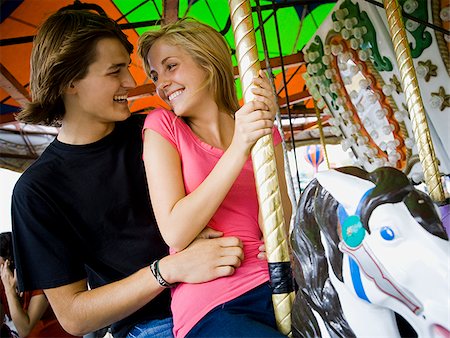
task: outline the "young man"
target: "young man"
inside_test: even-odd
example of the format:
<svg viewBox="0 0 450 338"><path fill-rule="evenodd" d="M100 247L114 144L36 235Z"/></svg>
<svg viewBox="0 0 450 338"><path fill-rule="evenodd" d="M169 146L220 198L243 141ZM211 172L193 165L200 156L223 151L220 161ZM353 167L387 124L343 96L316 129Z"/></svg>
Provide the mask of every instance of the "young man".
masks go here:
<svg viewBox="0 0 450 338"><path fill-rule="evenodd" d="M82 335L112 324L114 337L137 336L167 337L171 335L168 285L178 282L198 283L233 274L243 257L240 240L234 237L205 239L209 237L220 237L220 233L211 231L195 241L185 250L170 256L158 231L151 208L142 159L142 116L131 116L127 103L127 94L136 84L128 69L132 46L113 20L90 12L65 10L50 16L41 27L35 39L31 59L31 89L33 101L19 116L22 121L52 125L61 124L60 133L36 162L22 175L13 192L12 207L14 244L19 290L43 289L62 326L71 334Z"/></svg>

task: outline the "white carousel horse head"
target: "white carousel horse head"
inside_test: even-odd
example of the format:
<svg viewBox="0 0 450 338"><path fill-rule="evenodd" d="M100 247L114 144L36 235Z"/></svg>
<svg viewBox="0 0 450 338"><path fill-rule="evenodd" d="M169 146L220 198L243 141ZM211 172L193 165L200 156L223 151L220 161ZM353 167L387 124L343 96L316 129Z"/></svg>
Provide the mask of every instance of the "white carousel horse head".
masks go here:
<svg viewBox="0 0 450 338"><path fill-rule="evenodd" d="M398 313L410 324L420 337L450 337L450 280L449 276L450 244L435 207L427 195L414 189L404 174L394 168L380 168L371 173L351 167L319 173L302 194L292 236L294 253L298 266L294 271L299 288L297 303L309 306L322 318L330 336L355 337L381 336L400 337L393 313ZM320 334L315 323L308 323L306 319L299 319L295 312L299 306L294 305L293 320L295 334L301 336L316 336ZM304 318L314 319L306 308L299 311ZM305 326L309 327L309 333L301 333Z"/></svg>

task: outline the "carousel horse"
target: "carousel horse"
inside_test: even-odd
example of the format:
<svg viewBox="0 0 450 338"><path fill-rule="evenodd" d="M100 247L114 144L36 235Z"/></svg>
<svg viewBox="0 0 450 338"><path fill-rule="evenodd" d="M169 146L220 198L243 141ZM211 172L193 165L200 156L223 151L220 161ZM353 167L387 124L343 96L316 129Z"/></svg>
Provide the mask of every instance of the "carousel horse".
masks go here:
<svg viewBox="0 0 450 338"><path fill-rule="evenodd" d="M449 277L450 243L435 206L428 195L415 189L404 174L396 169L388 167L380 168L370 173L355 167L346 167L318 173L316 177L305 189L300 199L291 238L294 257L293 267L295 278L299 287L292 311L293 337L400 337L395 317L399 315L411 325L418 337L450 337L450 281Z"/></svg>

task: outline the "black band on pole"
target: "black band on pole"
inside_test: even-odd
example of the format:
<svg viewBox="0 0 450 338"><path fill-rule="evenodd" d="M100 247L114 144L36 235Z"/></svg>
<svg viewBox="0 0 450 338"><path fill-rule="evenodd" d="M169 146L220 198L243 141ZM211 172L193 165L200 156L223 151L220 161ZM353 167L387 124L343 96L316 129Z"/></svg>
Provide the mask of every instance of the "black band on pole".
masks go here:
<svg viewBox="0 0 450 338"><path fill-rule="evenodd" d="M291 267L290 262L278 262L276 263L268 263L269 267L269 272L271 280L272 294L286 294L290 293L294 291L294 287Z"/></svg>

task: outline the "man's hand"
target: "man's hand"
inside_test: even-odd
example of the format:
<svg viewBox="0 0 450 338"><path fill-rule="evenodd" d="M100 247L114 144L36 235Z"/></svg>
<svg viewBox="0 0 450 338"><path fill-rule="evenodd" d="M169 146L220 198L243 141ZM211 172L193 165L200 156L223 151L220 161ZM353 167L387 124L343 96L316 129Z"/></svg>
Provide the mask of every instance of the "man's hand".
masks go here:
<svg viewBox="0 0 450 338"><path fill-rule="evenodd" d="M161 274L166 281L170 283L182 282L191 283L202 283L222 277L232 275L240 265L244 257L242 246L242 242L237 237L222 237L222 233L206 227L199 235L187 248L182 251L170 256L164 257L159 264Z"/></svg>
<svg viewBox="0 0 450 338"><path fill-rule="evenodd" d="M205 227L200 233L197 237L197 239L208 239L219 238L223 236L223 232L218 231L213 229L209 227Z"/></svg>
<svg viewBox="0 0 450 338"><path fill-rule="evenodd" d="M262 244L258 247L259 252L257 256L258 259L265 260L267 259L266 252L265 244L264 243ZM262 239L263 241L263 238Z"/></svg>

